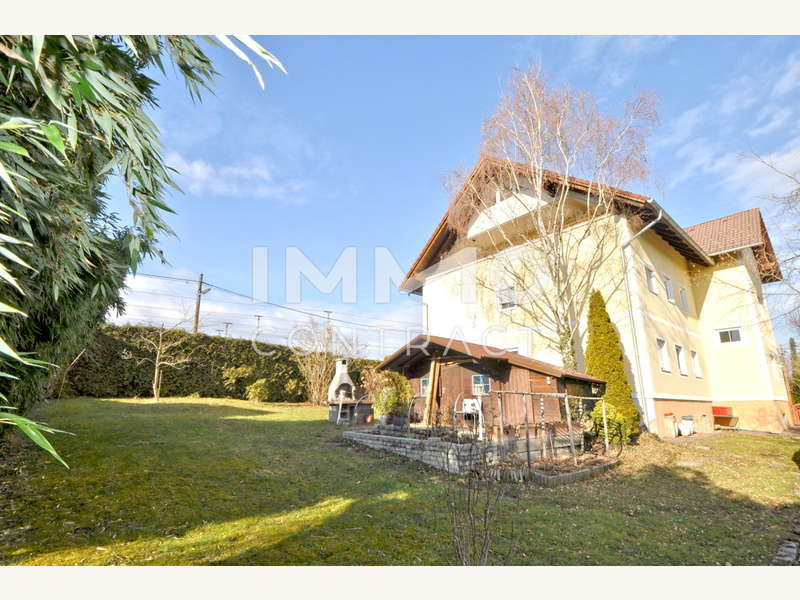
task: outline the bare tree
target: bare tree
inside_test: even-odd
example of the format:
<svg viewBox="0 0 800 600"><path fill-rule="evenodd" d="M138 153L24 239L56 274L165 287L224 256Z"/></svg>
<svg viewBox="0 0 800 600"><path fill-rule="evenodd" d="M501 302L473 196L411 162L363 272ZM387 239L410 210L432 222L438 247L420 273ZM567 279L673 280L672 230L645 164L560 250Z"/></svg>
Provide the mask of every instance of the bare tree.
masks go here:
<svg viewBox="0 0 800 600"><path fill-rule="evenodd" d="M520 309L508 318L516 324L537 332L562 359L565 366L576 367L575 348L580 318L600 277L608 277L612 270L603 268L619 251L618 229L614 217L622 208L617 200L620 187L647 178L646 139L657 119L654 95L644 93L626 105L620 117L601 113L596 99L586 93L553 85L538 67L515 71L492 117L484 123L482 153L483 169L475 169L451 203L447 219L454 229L473 238L485 255L492 255L490 273L475 273L478 288L500 295L500 300Z"/></svg>
<svg viewBox="0 0 800 600"><path fill-rule="evenodd" d="M310 318L306 326L297 328L289 335L289 346L293 350L298 368L305 384L308 399L312 404L321 405L326 403L328 387L335 374L335 362L337 358L357 356L361 349L356 335L346 336L340 330L332 328L329 321L322 323Z"/></svg>
<svg viewBox="0 0 800 600"><path fill-rule="evenodd" d="M496 508L505 491L505 486L501 480L492 474L492 444L486 439L479 439L477 425L473 424L463 444L459 444L459 454L469 457L469 468L463 473L453 471L452 449L445 447L442 451L442 466L445 471L443 486L446 512L450 527L450 533L457 564L465 566L482 566L488 564L493 540L499 533L499 528L496 522Z"/></svg>
<svg viewBox="0 0 800 600"><path fill-rule="evenodd" d="M779 175L785 182L787 190L784 194L776 194L771 197L778 236L778 260L770 261L763 248L756 248L756 258L761 268L775 273L777 279L781 279L781 285L771 296L780 315L787 318L790 325L797 330L800 318L800 172L793 173L779 167L775 162L755 155L754 158Z"/></svg>
<svg viewBox="0 0 800 600"><path fill-rule="evenodd" d="M191 361L192 350L185 350L188 337L184 331L177 329L179 324L172 328L166 328L163 323L160 328L140 334L137 339L141 348L149 351L153 354L146 356L135 356L127 350L123 354L123 358L136 361L138 363L148 362L153 364L153 380L152 384L153 396L157 403L160 399L163 368L181 368Z"/></svg>

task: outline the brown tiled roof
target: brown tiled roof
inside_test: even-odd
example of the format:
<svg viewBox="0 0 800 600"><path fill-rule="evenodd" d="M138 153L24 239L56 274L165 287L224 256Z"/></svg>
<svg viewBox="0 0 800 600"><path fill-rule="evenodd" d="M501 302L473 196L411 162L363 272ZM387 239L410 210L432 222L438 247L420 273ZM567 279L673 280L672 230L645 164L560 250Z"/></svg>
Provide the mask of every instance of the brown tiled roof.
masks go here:
<svg viewBox="0 0 800 600"><path fill-rule="evenodd" d="M783 280L779 262L772 245L759 208L753 208L685 228L686 232L699 244L708 255L712 256L746 248L752 248L760 273L762 283L769 283Z"/></svg>
<svg viewBox="0 0 800 600"><path fill-rule="evenodd" d="M755 246L763 244L761 212L758 208L754 208L684 228L685 230L709 255L713 255L732 250Z"/></svg>
<svg viewBox="0 0 800 600"><path fill-rule="evenodd" d="M413 263L400 287L408 291L413 291L413 281L416 274L432 264L441 257L459 236L448 223L448 216L446 212ZM689 259L702 264L713 264L712 260L699 248L695 246L696 242L666 215L664 219L655 226L655 231ZM646 223L654 219L661 208L648 197L617 188L609 187L616 199L639 213ZM480 174L483 170L508 163L500 158L484 155L479 160L459 192L459 195L465 193L469 186L469 181ZM587 192L594 184L586 180L575 177L567 177L566 181L570 187L578 191ZM550 171L544 171L544 177L558 183L565 181L563 175ZM524 172L526 166L519 163L511 163Z"/></svg>
<svg viewBox="0 0 800 600"><path fill-rule="evenodd" d="M463 355L478 359L491 359L505 361L516 366L559 378L563 377L595 383L606 383L602 380L583 373L520 355L516 352L508 351L478 343L472 343L455 339L421 334L383 360L376 368L381 369L397 369L421 354L455 357L459 355Z"/></svg>

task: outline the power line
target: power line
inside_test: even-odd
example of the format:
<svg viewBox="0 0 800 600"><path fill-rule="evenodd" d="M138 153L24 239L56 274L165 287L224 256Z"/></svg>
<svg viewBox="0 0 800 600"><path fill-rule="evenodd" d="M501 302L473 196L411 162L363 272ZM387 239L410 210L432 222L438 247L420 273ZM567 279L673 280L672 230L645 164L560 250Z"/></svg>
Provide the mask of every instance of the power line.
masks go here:
<svg viewBox="0 0 800 600"><path fill-rule="evenodd" d="M296 308L273 302L256 300L254 297L205 281L204 280L203 284L214 288L224 292L250 300L249 304L262 304L322 319L326 319L328 317L314 312ZM180 281L186 283L197 283L197 280L177 277L140 273L135 276L150 277L176 281ZM407 321L402 321L390 319L370 319L374 322L393 322L408 325L412 325L416 326L418 324ZM331 317L331 320L345 323L378 328L377 326ZM337 311L325 311L337 314L350 314Z"/></svg>

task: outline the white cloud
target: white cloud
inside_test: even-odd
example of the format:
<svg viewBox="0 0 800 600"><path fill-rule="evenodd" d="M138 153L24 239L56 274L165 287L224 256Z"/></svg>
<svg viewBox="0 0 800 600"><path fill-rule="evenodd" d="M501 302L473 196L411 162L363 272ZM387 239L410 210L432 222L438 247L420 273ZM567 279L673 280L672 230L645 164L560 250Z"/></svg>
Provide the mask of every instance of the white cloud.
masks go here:
<svg viewBox="0 0 800 600"><path fill-rule="evenodd" d="M232 164L218 166L201 159L188 159L176 152L170 152L166 157L167 164L176 169L179 173L176 177L178 184L185 190L195 195L208 195L271 200L284 204L302 204L306 202L312 185L307 181L295 178L280 177L275 168L262 158L258 157L248 159Z"/></svg>
<svg viewBox="0 0 800 600"><path fill-rule="evenodd" d="M705 102L690 109L685 110L675 119L671 122L668 134L657 139L656 146L673 146L685 143L695 132L707 117L707 114L711 103Z"/></svg>
<svg viewBox="0 0 800 600"><path fill-rule="evenodd" d="M784 64L781 68L781 75L772 88L772 96L775 97L783 95L799 87L800 87L800 50L790 55Z"/></svg>
<svg viewBox="0 0 800 600"><path fill-rule="evenodd" d="M602 84L612 87L617 87L625 83L632 77L641 61L648 56L658 53L675 39L669 36L626 36L575 36L572 48L572 67L578 69L598 72L599 79Z"/></svg>
<svg viewBox="0 0 800 600"><path fill-rule="evenodd" d="M758 126L748 131L748 136L755 137L768 134L777 131L787 123L792 116L793 112L791 108L787 107L780 107L773 105L769 105L759 114Z"/></svg>
<svg viewBox="0 0 800 600"><path fill-rule="evenodd" d="M790 174L800 173L800 136L789 141L774 151L760 157L745 154L729 153L718 159L711 167L711 171L721 176L720 183L733 191L742 192L748 205L752 205L752 198L767 200L775 196L787 193L792 187L792 182L784 175L776 171L776 169ZM773 165L775 169L771 168L767 164Z"/></svg>

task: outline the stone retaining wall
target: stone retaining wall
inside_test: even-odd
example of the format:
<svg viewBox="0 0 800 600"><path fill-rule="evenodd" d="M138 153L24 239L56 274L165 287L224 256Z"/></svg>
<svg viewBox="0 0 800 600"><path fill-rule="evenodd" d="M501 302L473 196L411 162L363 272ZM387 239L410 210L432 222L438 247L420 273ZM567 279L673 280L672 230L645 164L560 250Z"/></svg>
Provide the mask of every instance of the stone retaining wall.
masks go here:
<svg viewBox="0 0 800 600"><path fill-rule="evenodd" d="M485 448L472 444L460 444L433 439L422 439L406 438L389 435L381 435L359 431L349 430L342 433L345 439L376 449L395 453L413 460L417 460L440 469L453 473L466 473L477 463L482 460L484 452L495 452L494 444L490 444Z"/></svg>
<svg viewBox="0 0 800 600"><path fill-rule="evenodd" d="M481 444L457 443L443 441L435 438L423 439L373 433L362 430L346 430L343 435L345 439L374 449L390 452L418 461L451 473L462 474L477 466L481 466L497 458L498 445L494 443ZM490 468L490 473L498 479L512 482L531 481L546 487L553 487L570 483L588 480L616 466L618 461L590 467L578 471L553 475L523 466L518 469L498 468ZM505 455L522 460L526 460L526 447L525 440L509 440L505 446ZM557 455L570 452L568 436L559 436L561 446L556 445ZM538 459L541 454L541 443L535 449L531 439L531 456Z"/></svg>

